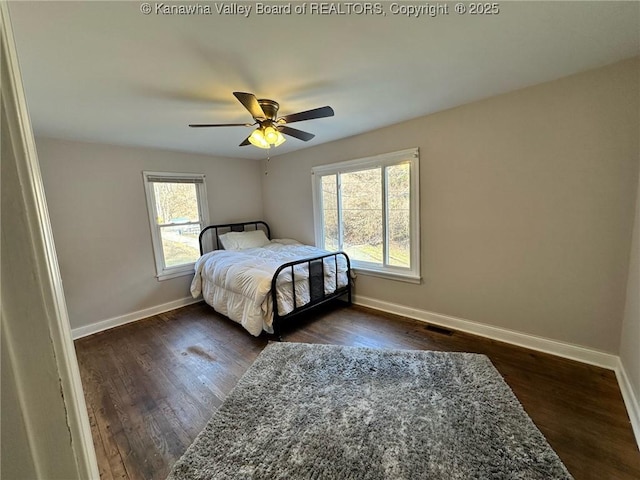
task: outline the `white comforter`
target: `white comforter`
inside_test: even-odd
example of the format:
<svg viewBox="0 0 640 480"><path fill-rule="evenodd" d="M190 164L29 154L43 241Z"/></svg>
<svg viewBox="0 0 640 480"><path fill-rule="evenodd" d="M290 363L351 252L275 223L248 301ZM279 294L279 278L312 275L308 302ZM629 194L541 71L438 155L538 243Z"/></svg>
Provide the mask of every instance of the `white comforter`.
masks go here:
<svg viewBox="0 0 640 480"><path fill-rule="evenodd" d="M202 294L204 300L218 312L243 325L252 335L257 336L264 330L273 334L273 313L272 298L270 294L272 277L280 265L296 260L313 257L330 252L289 240L274 240L264 247L241 250L217 250L206 254L199 258L195 265L195 275L191 285L191 294L195 298ZM285 269L278 277L277 286L278 311L281 316L292 311L294 307L294 296L291 279L291 269ZM295 303L298 308L310 300L307 263L294 267L295 291ZM324 258L325 295L336 290L336 263L334 257ZM347 271L345 257L338 255L338 288L347 285Z"/></svg>

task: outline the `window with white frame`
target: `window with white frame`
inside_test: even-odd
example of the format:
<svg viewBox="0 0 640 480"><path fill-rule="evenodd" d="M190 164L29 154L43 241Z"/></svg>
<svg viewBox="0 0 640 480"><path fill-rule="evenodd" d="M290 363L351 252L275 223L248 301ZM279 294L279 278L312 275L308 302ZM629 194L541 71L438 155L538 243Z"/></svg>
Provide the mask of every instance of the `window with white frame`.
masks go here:
<svg viewBox="0 0 640 480"><path fill-rule="evenodd" d="M365 158L316 167L312 168L314 213L316 245L327 250L342 250L348 254L355 269L375 275L415 282L420 282L419 199L419 153L417 147L406 150Z"/></svg>
<svg viewBox="0 0 640 480"><path fill-rule="evenodd" d="M184 173L150 172L145 171L143 174L157 274L157 278L162 280L192 273L194 263L200 256L198 239L199 233L208 223L208 214L205 178L203 174Z"/></svg>

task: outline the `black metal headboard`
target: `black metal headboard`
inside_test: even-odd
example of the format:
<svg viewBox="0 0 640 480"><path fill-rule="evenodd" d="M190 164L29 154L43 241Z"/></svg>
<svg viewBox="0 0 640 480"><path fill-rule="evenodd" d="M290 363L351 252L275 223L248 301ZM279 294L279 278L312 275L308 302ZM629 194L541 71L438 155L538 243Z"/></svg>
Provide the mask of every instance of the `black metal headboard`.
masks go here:
<svg viewBox="0 0 640 480"><path fill-rule="evenodd" d="M214 230L214 234L213 237L215 241L212 245L212 250L219 250L220 248L219 235L230 232L237 232L261 230L264 231L268 239L271 239L270 228L264 221L250 221L248 222L212 225L206 227L200 232L199 236L200 254L204 254L203 238L205 233L210 230Z"/></svg>

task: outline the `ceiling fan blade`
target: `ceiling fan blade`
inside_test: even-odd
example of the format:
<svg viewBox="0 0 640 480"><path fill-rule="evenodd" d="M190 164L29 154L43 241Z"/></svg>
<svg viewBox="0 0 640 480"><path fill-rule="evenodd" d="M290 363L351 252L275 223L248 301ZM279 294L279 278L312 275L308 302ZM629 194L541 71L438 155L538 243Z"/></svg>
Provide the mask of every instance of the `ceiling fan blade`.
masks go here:
<svg viewBox="0 0 640 480"><path fill-rule="evenodd" d="M189 124L189 127L225 127L240 126L249 127L256 124L242 123L238 123L234 124Z"/></svg>
<svg viewBox="0 0 640 480"><path fill-rule="evenodd" d="M245 108L249 111L253 118L267 118L262 108L258 102L256 96L250 93L240 92L233 92L234 96L242 103Z"/></svg>
<svg viewBox="0 0 640 480"><path fill-rule="evenodd" d="M282 117L278 120L282 120L286 123L290 123L314 119L334 116L334 110L329 106L325 106L314 109L293 114Z"/></svg>
<svg viewBox="0 0 640 480"><path fill-rule="evenodd" d="M249 138L248 136L241 144L238 145L241 146L245 146L250 145Z"/></svg>
<svg viewBox="0 0 640 480"><path fill-rule="evenodd" d="M282 125L284 126L278 126L277 128L281 133L297 138L306 142L310 140L316 136L310 133L289 127Z"/></svg>

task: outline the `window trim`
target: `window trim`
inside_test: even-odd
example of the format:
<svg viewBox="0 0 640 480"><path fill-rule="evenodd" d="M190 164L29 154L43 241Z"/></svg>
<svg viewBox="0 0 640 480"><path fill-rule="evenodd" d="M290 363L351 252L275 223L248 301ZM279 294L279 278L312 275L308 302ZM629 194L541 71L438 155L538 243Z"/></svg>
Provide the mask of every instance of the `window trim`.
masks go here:
<svg viewBox="0 0 640 480"><path fill-rule="evenodd" d="M201 229L209 223L208 200L206 189L206 175L197 173L160 172L154 171L143 171L143 180L147 204L147 208L156 272L156 278L160 281L187 275L194 273L194 266L195 262L172 267L167 267L164 262L164 254L162 244L160 229L163 225L158 225L156 222L158 215L153 189L150 184L154 183L153 178L166 179L168 183L174 183L180 181L196 185L196 191L197 195Z"/></svg>
<svg viewBox="0 0 640 480"><path fill-rule="evenodd" d="M420 236L419 149L417 147L408 149L362 158L313 167L311 171L314 218L315 244L324 249L324 226L322 222L322 198L321 177L328 175L335 175L363 170L367 168L394 166L405 161L410 161L410 252L411 264L409 268L386 265L381 265L355 260L351 261L355 271L368 275L414 283L421 283ZM383 216L384 221L383 229L384 241L388 243L388 234L386 222L388 204L383 200ZM338 184L337 200L338 204L338 215L341 215L341 192ZM386 196L385 188L386 180L383 181L381 194ZM342 229L340 220L337 228ZM383 168L383 176L386 174Z"/></svg>

